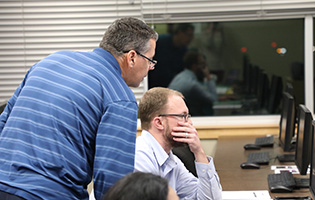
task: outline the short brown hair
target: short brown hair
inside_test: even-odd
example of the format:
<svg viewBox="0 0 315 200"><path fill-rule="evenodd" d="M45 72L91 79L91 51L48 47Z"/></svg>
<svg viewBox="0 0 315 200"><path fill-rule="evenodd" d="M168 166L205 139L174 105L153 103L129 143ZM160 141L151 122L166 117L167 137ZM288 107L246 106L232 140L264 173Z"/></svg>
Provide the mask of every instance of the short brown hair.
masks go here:
<svg viewBox="0 0 315 200"><path fill-rule="evenodd" d="M150 124L153 118L157 115L165 112L166 110L166 106L168 102L168 100L171 95L175 95L179 96L184 99L184 96L179 92L168 88L158 87L154 87L147 91L141 99L139 105L139 115L141 122L141 128L145 130L149 129L150 128Z"/></svg>

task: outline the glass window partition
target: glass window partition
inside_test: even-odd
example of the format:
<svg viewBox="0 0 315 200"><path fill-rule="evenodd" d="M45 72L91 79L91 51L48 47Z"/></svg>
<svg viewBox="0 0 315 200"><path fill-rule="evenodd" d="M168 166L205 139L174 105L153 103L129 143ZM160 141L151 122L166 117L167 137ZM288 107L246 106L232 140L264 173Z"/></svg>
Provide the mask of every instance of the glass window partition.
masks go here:
<svg viewBox="0 0 315 200"><path fill-rule="evenodd" d="M285 19L281 20L241 21L235 22L208 22L168 24L154 24L156 31L160 34L154 59L158 61L155 70L149 72L149 88L158 86L169 87L179 90L184 94L189 108L194 111L193 116L220 116L243 115L267 115L280 113L282 93L284 91L292 92L297 104L304 103L304 19ZM194 53L200 55L194 58Z"/></svg>

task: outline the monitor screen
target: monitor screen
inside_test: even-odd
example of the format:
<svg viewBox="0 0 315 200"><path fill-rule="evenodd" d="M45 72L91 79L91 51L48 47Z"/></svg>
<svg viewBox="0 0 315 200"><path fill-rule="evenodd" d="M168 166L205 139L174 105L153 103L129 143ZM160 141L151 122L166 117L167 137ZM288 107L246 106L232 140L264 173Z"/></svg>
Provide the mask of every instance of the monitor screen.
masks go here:
<svg viewBox="0 0 315 200"><path fill-rule="evenodd" d="M295 163L297 166L301 175L306 175L308 167L310 163L311 155L311 150L312 121L313 120L311 112L303 105L299 105L298 110L297 138L296 143Z"/></svg>
<svg viewBox="0 0 315 200"><path fill-rule="evenodd" d="M310 173L310 191L312 195L313 198L315 198L315 136L314 138L315 130L315 121L312 121L312 141L311 139L312 143L311 148L312 148L311 153L311 162L310 166L311 164Z"/></svg>
<svg viewBox="0 0 315 200"><path fill-rule="evenodd" d="M294 99L289 93L285 92L283 92L281 117L280 120L280 131L279 136L280 144L285 152L288 152L292 150L291 147L292 147L291 142L293 135L294 137L295 123L295 106Z"/></svg>

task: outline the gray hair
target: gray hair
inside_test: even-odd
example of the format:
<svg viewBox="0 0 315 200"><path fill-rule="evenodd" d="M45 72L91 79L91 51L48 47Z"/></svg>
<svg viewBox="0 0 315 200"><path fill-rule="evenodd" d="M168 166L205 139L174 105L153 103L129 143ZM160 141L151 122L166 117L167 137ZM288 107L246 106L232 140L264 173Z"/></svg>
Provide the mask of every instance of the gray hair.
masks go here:
<svg viewBox="0 0 315 200"><path fill-rule="evenodd" d="M108 51L115 56L120 56L124 53L122 51L135 50L141 53L146 53L150 48L150 44L149 39L153 39L157 41L159 35L155 31L144 22L136 18L128 17L118 19L111 24L106 31L101 42L100 43L99 47L104 49Z"/></svg>

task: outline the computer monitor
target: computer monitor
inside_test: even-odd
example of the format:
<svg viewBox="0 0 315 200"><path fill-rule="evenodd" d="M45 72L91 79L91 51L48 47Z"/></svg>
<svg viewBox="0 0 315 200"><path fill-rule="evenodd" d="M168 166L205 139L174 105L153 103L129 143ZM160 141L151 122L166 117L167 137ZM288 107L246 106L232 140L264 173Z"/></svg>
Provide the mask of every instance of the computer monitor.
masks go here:
<svg viewBox="0 0 315 200"><path fill-rule="evenodd" d="M283 89L283 85L281 76L273 75L271 81L269 99L267 109L267 110L270 114L274 114L277 113L280 105Z"/></svg>
<svg viewBox="0 0 315 200"><path fill-rule="evenodd" d="M293 96L286 92L283 92L282 103L282 108L280 122L279 142L283 149L283 151L288 152L292 150L291 147L292 147L291 142L293 135L294 137L295 131L294 133L295 127L295 104Z"/></svg>
<svg viewBox="0 0 315 200"><path fill-rule="evenodd" d="M248 57L245 55L243 55L243 86L245 90L243 91L247 93L248 91L248 85L250 81L249 82L250 77L249 72L250 68L249 70L250 67L248 66L250 65Z"/></svg>
<svg viewBox="0 0 315 200"><path fill-rule="evenodd" d="M258 83L258 79L260 71L260 68L257 66L255 64L252 68L250 75L250 94L256 96Z"/></svg>
<svg viewBox="0 0 315 200"><path fill-rule="evenodd" d="M287 92L294 97L294 89L292 83L288 82L286 83L285 92Z"/></svg>
<svg viewBox="0 0 315 200"><path fill-rule="evenodd" d="M267 105L269 94L270 89L268 76L265 72L261 71L259 75L259 78L257 90L257 96L258 104L259 108L266 108L267 106Z"/></svg>
<svg viewBox="0 0 315 200"><path fill-rule="evenodd" d="M309 186L310 192L313 198L315 198L315 136L314 138L315 130L315 121L312 121L312 137L311 154L310 171L310 188Z"/></svg>
<svg viewBox="0 0 315 200"><path fill-rule="evenodd" d="M295 163L299 170L301 176L302 175L306 175L310 162L311 158L312 132L312 122L313 118L311 113L308 108L304 105L300 104L298 107L298 114L297 135L296 144L295 159Z"/></svg>

